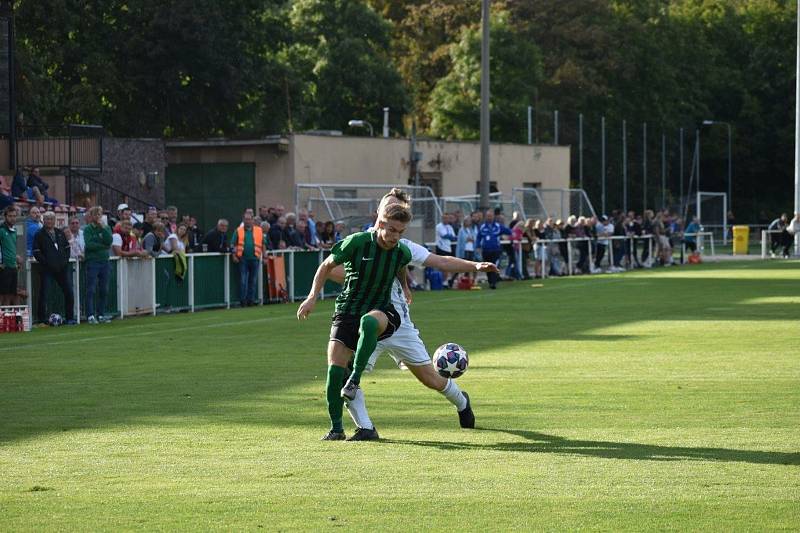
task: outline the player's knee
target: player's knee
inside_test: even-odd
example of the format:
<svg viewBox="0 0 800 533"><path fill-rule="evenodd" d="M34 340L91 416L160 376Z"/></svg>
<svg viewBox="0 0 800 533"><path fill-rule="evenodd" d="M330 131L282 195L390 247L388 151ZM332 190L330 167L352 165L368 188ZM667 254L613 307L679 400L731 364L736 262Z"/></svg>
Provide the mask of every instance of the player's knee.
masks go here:
<svg viewBox="0 0 800 533"><path fill-rule="evenodd" d="M364 333L373 335L377 334L379 324L378 319L371 315L367 314L362 316L360 322L360 329L362 333Z"/></svg>

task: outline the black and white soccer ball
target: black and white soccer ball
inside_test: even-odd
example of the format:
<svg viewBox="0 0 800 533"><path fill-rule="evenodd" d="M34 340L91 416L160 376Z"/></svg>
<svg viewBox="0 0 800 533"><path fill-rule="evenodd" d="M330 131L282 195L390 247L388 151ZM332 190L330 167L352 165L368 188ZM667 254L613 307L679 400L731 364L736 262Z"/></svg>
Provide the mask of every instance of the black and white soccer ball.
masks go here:
<svg viewBox="0 0 800 533"><path fill-rule="evenodd" d="M50 326L57 327L63 325L64 321L62 316L60 314L56 313L52 313L49 317L48 319L48 323Z"/></svg>
<svg viewBox="0 0 800 533"><path fill-rule="evenodd" d="M442 377L449 378L457 378L464 374L467 370L469 362L468 355L465 349L458 344L454 343L446 343L436 349L432 362L437 371Z"/></svg>

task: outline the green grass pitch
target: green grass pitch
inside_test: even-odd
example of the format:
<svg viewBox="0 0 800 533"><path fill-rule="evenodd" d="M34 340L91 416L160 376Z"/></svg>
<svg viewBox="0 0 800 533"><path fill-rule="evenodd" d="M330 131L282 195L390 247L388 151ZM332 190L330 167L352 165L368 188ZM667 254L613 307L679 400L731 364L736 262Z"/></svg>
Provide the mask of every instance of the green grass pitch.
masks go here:
<svg viewBox="0 0 800 533"><path fill-rule="evenodd" d="M800 519L800 263L781 261L677 268L583 278L545 280L539 289L526 282L502 283L499 290L416 294L412 314L430 350L447 340L461 343L471 354L471 368L458 383L472 395L478 430L460 430L453 407L385 359L362 382L372 417L384 440L378 443L319 442L327 427L324 349L328 336L331 301L320 303L308 323L295 321L296 304L126 320L106 325L38 330L28 335L0 335L0 531L84 530L400 530L798 530Z"/></svg>

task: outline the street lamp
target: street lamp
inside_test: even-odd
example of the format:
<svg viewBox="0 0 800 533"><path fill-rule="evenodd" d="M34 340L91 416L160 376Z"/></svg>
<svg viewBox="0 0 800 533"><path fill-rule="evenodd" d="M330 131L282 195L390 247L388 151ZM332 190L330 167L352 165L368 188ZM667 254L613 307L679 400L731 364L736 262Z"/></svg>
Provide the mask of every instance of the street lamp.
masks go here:
<svg viewBox="0 0 800 533"><path fill-rule="evenodd" d="M373 128L369 122L365 120L361 120L353 119L348 122L348 127L367 127L369 130L370 137L373 137Z"/></svg>
<svg viewBox="0 0 800 533"><path fill-rule="evenodd" d="M701 123L706 126L719 125L724 125L727 127L728 137L728 208L732 212L732 131L731 124L727 122L710 120L705 120ZM725 215L727 218L727 213Z"/></svg>

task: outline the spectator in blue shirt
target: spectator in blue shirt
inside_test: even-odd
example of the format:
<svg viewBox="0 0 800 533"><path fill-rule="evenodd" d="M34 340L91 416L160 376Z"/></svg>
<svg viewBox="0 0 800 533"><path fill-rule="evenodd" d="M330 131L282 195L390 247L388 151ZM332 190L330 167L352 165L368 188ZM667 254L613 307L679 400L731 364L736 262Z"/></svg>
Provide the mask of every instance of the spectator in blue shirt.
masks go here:
<svg viewBox="0 0 800 533"><path fill-rule="evenodd" d="M484 223L479 228L476 248L481 250L483 260L487 262L496 263L500 257L501 251L501 246L500 241L501 235L511 235L511 230L507 227L495 221L495 212L491 209L486 211ZM490 289L496 289L496 284L499 277L497 273L491 272L487 272Z"/></svg>
<svg viewBox="0 0 800 533"><path fill-rule="evenodd" d="M697 248L696 243L696 234L702 230L700 225L696 216L694 216L690 224L686 228L684 234L684 242L688 251L695 252Z"/></svg>
<svg viewBox="0 0 800 533"><path fill-rule="evenodd" d="M43 227L41 214L38 207L35 206L30 208L29 212L29 216L26 222L26 232L27 256L31 258L35 234Z"/></svg>

